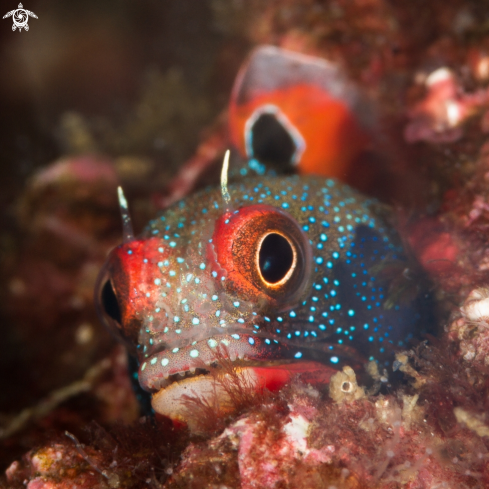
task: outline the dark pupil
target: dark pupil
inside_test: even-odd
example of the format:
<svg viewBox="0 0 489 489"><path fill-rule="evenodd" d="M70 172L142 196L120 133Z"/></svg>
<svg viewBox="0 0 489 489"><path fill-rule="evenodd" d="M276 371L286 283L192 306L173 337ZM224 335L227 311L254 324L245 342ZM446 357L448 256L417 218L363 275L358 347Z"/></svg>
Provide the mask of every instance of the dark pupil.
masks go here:
<svg viewBox="0 0 489 489"><path fill-rule="evenodd" d="M283 126L276 118L273 114L262 114L255 122L251 130L253 157L263 163L268 163L280 165L290 164L296 149L294 142L288 131Z"/></svg>
<svg viewBox="0 0 489 489"><path fill-rule="evenodd" d="M101 298L102 304L107 315L116 321L120 324L122 323L121 313L117 298L111 284L110 280L107 280L102 289Z"/></svg>
<svg viewBox="0 0 489 489"><path fill-rule="evenodd" d="M276 283L283 279L292 266L293 260L293 251L291 246L287 240L279 234L271 233L263 240L259 254L259 264L261 273L264 279L269 283Z"/></svg>

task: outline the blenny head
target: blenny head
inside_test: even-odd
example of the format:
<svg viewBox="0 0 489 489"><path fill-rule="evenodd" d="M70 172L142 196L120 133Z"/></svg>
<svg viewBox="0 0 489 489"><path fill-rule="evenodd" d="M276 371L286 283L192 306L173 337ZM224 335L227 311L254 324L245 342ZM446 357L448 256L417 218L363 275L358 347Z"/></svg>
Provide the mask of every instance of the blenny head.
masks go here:
<svg viewBox="0 0 489 489"><path fill-rule="evenodd" d="M205 190L176 204L150 223L140 238L128 240L111 253L99 279L98 300L105 319L121 334L140 361L139 380L143 388L153 393L153 408L175 419L184 417L181 394L195 394L207 397L219 390L208 376L206 367L216 362L217 352L223 353L249 381L260 387L277 388L297 373L316 371L324 383L346 355L351 366L370 358L389 362L394 345L400 345L412 335L419 318L416 304L398 305L390 311L384 309L387 288L374 271L385 258L400 259L402 251L396 243L396 236L374 210L375 203L344 185L312 177L289 176L266 179L250 179L229 187L230 202L223 201L219 188ZM227 402L226 393L220 392L221 411Z"/></svg>

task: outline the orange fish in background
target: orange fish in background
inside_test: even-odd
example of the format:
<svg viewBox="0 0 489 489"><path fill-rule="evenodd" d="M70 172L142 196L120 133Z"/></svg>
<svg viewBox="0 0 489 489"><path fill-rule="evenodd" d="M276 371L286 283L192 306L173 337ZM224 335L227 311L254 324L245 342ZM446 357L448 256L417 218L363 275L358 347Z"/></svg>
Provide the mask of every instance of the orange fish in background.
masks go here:
<svg viewBox="0 0 489 489"><path fill-rule="evenodd" d="M262 46L255 49L241 69L234 84L229 107L229 125L231 141L244 157L278 165L291 165L291 169L303 174L315 174L345 179L353 162L368 146L370 139L367 127L372 127L372 112L353 85L347 81L337 66L321 58L300 54L272 46Z"/></svg>

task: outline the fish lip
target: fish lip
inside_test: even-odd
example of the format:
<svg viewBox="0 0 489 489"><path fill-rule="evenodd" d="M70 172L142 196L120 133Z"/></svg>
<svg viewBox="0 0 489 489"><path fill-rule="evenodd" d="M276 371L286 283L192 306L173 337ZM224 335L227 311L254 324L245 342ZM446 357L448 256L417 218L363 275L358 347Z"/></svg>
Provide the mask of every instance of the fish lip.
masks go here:
<svg viewBox="0 0 489 489"><path fill-rule="evenodd" d="M159 392L167 388L176 383L211 375L212 371L220 367L220 360L216 359L212 364L208 365L208 369L202 366L172 374L169 377L159 381L155 385L156 392ZM279 366L283 366L287 364L294 363L294 361L286 359L268 360L258 361L260 360L240 360L240 359L233 361L226 359L228 361L235 367L241 370L257 367L258 368L271 368Z"/></svg>
<svg viewBox="0 0 489 489"><path fill-rule="evenodd" d="M249 334L220 334L194 342L178 348L161 350L141 360L139 370L139 381L144 390L155 392L179 379L170 378L176 374L187 373L198 369L205 370L213 364L218 364L223 358L235 364L252 365L263 365L275 361L286 363L293 359L284 354L291 349L277 340L263 338Z"/></svg>
<svg viewBox="0 0 489 489"><path fill-rule="evenodd" d="M210 374L210 370L199 367L200 368L191 369L184 372L175 373L171 375L167 378L162 379L154 385L154 389L158 392L164 390L172 385L172 384L177 383L193 378L202 377Z"/></svg>

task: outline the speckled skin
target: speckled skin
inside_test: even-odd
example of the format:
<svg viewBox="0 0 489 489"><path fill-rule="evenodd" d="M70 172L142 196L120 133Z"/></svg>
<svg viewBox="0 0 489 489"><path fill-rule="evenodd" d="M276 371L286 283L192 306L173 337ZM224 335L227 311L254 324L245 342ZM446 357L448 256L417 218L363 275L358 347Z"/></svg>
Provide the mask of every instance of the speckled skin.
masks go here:
<svg viewBox="0 0 489 489"><path fill-rule="evenodd" d="M420 318L416 303L384 309L387 285L376 274L383 259L402 259L402 254L395 232L386 224L375 200L366 198L349 187L330 179L291 176L287 177L251 178L229 187L232 207L226 208L219 188L207 189L176 204L150 223L140 238L120 246L110 256L103 276L110 279L121 309L121 328L124 336L135 345L140 359L139 378L144 389L153 391L166 386L170 375L202 367L215 361L216 348L222 344L232 361L294 361L310 359L339 367L346 357L351 365L370 358L389 364L394 345L402 345L415 331ZM304 271L285 300L256 297L234 280L228 262L223 265L223 238L215 229L233 225L233 220L259 203L271 206L302 229ZM247 260L246 250L240 249L240 260ZM253 263L254 250L249 250L249 261Z"/></svg>

